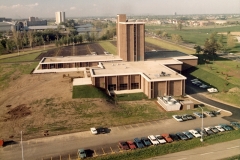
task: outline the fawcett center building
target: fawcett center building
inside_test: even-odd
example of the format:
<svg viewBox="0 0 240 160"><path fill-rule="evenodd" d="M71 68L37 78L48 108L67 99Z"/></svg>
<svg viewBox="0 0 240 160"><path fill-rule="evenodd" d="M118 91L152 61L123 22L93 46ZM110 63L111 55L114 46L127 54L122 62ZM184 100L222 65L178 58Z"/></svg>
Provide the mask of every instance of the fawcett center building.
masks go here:
<svg viewBox="0 0 240 160"><path fill-rule="evenodd" d="M185 94L185 83L186 77L185 77L179 73L184 70L197 65L198 58L194 56L185 54L177 51L153 51L144 53L145 47L145 24L142 22L127 22L126 15L122 14L117 16L117 48L118 56L108 55L81 56L61 57L44 57L41 61L33 73L62 72L83 70L89 74L84 78L88 78L92 85L117 93L132 92L143 92L150 98L155 98L158 96L163 96L167 95L174 96L179 96Z"/></svg>

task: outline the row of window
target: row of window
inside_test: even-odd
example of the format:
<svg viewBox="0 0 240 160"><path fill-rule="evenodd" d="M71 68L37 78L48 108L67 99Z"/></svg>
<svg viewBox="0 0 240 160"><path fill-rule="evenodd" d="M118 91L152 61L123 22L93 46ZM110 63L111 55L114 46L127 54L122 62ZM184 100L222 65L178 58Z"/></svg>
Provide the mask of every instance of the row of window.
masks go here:
<svg viewBox="0 0 240 160"><path fill-rule="evenodd" d="M128 84L120 84L119 86L119 90L127 90L128 88ZM139 83L131 83L131 89L139 89ZM110 90L116 90L116 84L110 84L112 85L108 85L108 90L112 91Z"/></svg>

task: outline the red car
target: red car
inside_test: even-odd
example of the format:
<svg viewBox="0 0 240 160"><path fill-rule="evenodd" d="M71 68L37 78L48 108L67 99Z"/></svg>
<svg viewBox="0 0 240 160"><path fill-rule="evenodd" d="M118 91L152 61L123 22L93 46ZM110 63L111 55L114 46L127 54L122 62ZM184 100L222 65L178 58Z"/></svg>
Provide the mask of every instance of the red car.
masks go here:
<svg viewBox="0 0 240 160"><path fill-rule="evenodd" d="M127 142L120 141L119 143L119 147L124 150L129 150L130 149Z"/></svg>
<svg viewBox="0 0 240 160"><path fill-rule="evenodd" d="M173 142L173 140L169 135L169 134L164 133L166 134L161 134L162 138L163 136L165 140L169 143Z"/></svg>
<svg viewBox="0 0 240 160"><path fill-rule="evenodd" d="M127 141L127 143L130 149L136 149L137 148L134 142L132 141Z"/></svg>

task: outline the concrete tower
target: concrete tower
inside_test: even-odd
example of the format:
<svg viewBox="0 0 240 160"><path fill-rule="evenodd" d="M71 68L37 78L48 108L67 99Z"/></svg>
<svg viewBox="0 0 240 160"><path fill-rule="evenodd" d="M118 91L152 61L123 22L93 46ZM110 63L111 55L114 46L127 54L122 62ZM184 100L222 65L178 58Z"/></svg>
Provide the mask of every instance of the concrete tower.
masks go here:
<svg viewBox="0 0 240 160"><path fill-rule="evenodd" d="M56 22L54 23L59 24L62 22L65 22L65 12L55 12Z"/></svg>

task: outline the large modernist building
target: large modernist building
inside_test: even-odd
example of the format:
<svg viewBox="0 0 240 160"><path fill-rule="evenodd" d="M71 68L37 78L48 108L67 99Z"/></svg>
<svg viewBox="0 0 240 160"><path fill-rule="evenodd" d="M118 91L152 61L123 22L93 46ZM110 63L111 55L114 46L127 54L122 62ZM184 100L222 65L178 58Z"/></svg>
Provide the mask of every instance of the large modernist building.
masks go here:
<svg viewBox="0 0 240 160"><path fill-rule="evenodd" d="M134 22L127 22L126 15L118 15L117 26L117 45L118 55L105 55L83 56L59 57L46 57L41 60L34 73L61 72L77 71L82 70L86 73L85 78L88 78L92 85L108 90L110 92L120 93L129 92L143 92L150 98L155 98L158 96L163 96L167 95L174 96L179 96L185 94L185 83L186 77L185 77L179 73L184 70L196 65L197 65L198 58L194 56L185 54L177 51L153 51L144 53L144 23Z"/></svg>
<svg viewBox="0 0 240 160"><path fill-rule="evenodd" d="M145 40L145 26L144 22L128 22L126 19L126 15L124 14L120 14L118 15L117 16L117 25L116 23L117 29L117 52L119 56L124 60L122 61L144 61Z"/></svg>
<svg viewBox="0 0 240 160"><path fill-rule="evenodd" d="M65 22L65 12L55 12L56 22L54 23L59 24L62 22Z"/></svg>

